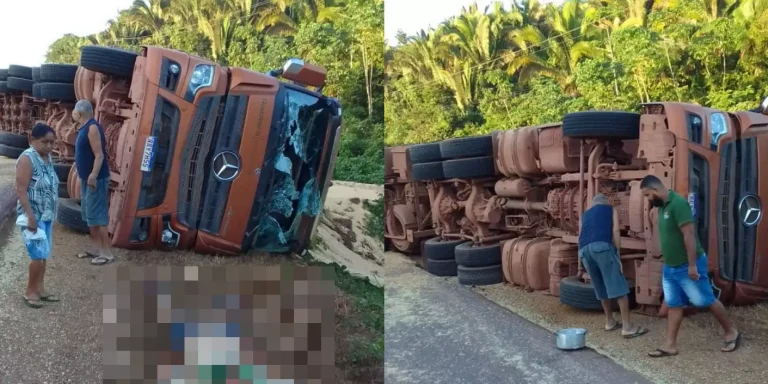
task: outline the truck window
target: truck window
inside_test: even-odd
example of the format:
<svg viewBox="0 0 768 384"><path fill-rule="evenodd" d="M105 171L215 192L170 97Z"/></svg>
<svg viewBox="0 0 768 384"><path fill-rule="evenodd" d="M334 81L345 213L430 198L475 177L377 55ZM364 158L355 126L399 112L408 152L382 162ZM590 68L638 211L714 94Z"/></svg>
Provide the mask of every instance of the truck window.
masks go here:
<svg viewBox="0 0 768 384"><path fill-rule="evenodd" d="M688 141L701 145L702 143L702 136L703 126L701 117L695 114L688 113L687 116L687 121Z"/></svg>
<svg viewBox="0 0 768 384"><path fill-rule="evenodd" d="M709 207L709 188L710 184L709 175L709 165L706 159L702 156L694 152L690 152L689 163L689 192L687 197L693 213L697 236L705 252L708 252L708 239Z"/></svg>
<svg viewBox="0 0 768 384"><path fill-rule="evenodd" d="M725 116L723 113L713 113L710 117L709 125L710 127L710 145L712 150L716 151L718 147L718 143L721 137L728 132L728 128Z"/></svg>

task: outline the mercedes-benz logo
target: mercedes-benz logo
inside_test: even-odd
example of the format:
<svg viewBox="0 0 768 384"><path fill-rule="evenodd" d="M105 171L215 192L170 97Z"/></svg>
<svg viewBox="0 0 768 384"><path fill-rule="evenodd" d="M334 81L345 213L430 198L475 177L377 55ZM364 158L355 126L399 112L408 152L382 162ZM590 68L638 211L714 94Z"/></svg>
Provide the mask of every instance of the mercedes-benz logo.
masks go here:
<svg viewBox="0 0 768 384"><path fill-rule="evenodd" d="M215 177L222 181L231 181L239 174L240 168L240 160L238 155L230 151L223 151L216 155L213 160L212 169Z"/></svg>
<svg viewBox="0 0 768 384"><path fill-rule="evenodd" d="M760 221L762 214L761 203L758 197L750 194L743 197L740 202L738 208L739 212L739 216L745 226L750 227L754 226Z"/></svg>

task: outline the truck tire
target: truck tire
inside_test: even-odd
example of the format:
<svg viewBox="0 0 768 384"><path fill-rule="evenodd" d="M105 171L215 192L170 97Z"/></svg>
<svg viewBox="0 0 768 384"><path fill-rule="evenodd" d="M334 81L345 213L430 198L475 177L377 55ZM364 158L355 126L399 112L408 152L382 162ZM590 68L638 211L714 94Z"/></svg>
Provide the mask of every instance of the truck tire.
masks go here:
<svg viewBox="0 0 768 384"><path fill-rule="evenodd" d="M0 81L0 93L9 93L9 89L7 85L7 81Z"/></svg>
<svg viewBox="0 0 768 384"><path fill-rule="evenodd" d="M59 83L39 83L38 98L49 100L73 101L77 101L73 84Z"/></svg>
<svg viewBox="0 0 768 384"><path fill-rule="evenodd" d="M503 273L501 264L482 267L473 267L457 266L457 273L459 284L465 285L480 286L498 284L503 283Z"/></svg>
<svg viewBox="0 0 768 384"><path fill-rule="evenodd" d="M601 303L597 298L592 283L586 283L581 281L575 276L564 277L560 282L560 303L579 309L599 311L603 310ZM626 281L630 289L628 297L630 303L630 307L634 307L636 303L634 292L634 281L630 279ZM614 310L618 310L618 305L614 299L612 306Z"/></svg>
<svg viewBox="0 0 768 384"><path fill-rule="evenodd" d="M8 77L7 81L7 85L10 91L18 91L30 94L32 93L32 87L34 83L32 80L22 78L14 77Z"/></svg>
<svg viewBox="0 0 768 384"><path fill-rule="evenodd" d="M26 148L17 148L1 144L0 145L0 156L9 157L7 158L17 159Z"/></svg>
<svg viewBox="0 0 768 384"><path fill-rule="evenodd" d="M72 164L60 163L54 163L53 165L60 182L66 183L68 181L68 177L71 169L73 165Z"/></svg>
<svg viewBox="0 0 768 384"><path fill-rule="evenodd" d="M410 145L407 149L411 164L416 164L423 163L434 162L442 160L439 143L429 143L425 144Z"/></svg>
<svg viewBox="0 0 768 384"><path fill-rule="evenodd" d="M32 92L32 96L37 99L42 99L40 96L39 89L40 91L40 83L34 83L33 85Z"/></svg>
<svg viewBox="0 0 768 384"><path fill-rule="evenodd" d="M80 66L90 70L109 75L116 76L128 79L132 77L135 61L139 54L134 52L117 48L91 45L81 47Z"/></svg>
<svg viewBox="0 0 768 384"><path fill-rule="evenodd" d="M43 64L39 69L39 82L58 83L63 83L70 84L74 83L75 77L78 67L77 65L63 64Z"/></svg>
<svg viewBox="0 0 768 384"><path fill-rule="evenodd" d="M470 241L458 245L455 249L455 258L458 265L465 267L484 267L497 265L501 264L501 248L499 243L476 246Z"/></svg>
<svg viewBox="0 0 768 384"><path fill-rule="evenodd" d="M7 79L8 75L8 69L0 69L0 81L4 81Z"/></svg>
<svg viewBox="0 0 768 384"><path fill-rule="evenodd" d="M80 200L65 198L59 199L57 214L57 221L66 227L75 231L83 233L88 233L89 231L87 224L82 218L80 204Z"/></svg>
<svg viewBox="0 0 768 384"><path fill-rule="evenodd" d="M424 242L423 247L424 247L423 252L427 260L451 260L455 262L454 248L466 240L448 240L446 241L439 237L433 237Z"/></svg>
<svg viewBox="0 0 768 384"><path fill-rule="evenodd" d="M32 68L24 66L16 65L10 65L8 69L8 77L15 77L30 80L32 80Z"/></svg>
<svg viewBox="0 0 768 384"><path fill-rule="evenodd" d="M457 276L457 265L455 260L437 260L427 259L426 264L426 271L434 275L442 277L453 276Z"/></svg>
<svg viewBox="0 0 768 384"><path fill-rule="evenodd" d="M635 113L615 111L585 111L566 114L563 118L562 125L563 135L567 137L576 138L600 138L624 140L630 140L639 138L640 115Z"/></svg>
<svg viewBox="0 0 768 384"><path fill-rule="evenodd" d="M490 177L495 175L495 164L492 156L486 156L482 157L447 160L443 162L443 174L446 179L459 178L473 178Z"/></svg>
<svg viewBox="0 0 768 384"><path fill-rule="evenodd" d="M59 183L58 192L58 197L64 199L69 199L69 196L66 182L61 182Z"/></svg>
<svg viewBox="0 0 768 384"><path fill-rule="evenodd" d="M444 178L443 173L443 167L442 162L438 161L438 162L412 164L412 176L413 180L423 181L424 180L436 180Z"/></svg>
<svg viewBox="0 0 768 384"><path fill-rule="evenodd" d="M40 82L40 67L33 67L32 70L32 79L34 83Z"/></svg>
<svg viewBox="0 0 768 384"><path fill-rule="evenodd" d="M484 135L486 136L481 136L458 138L446 140L439 143L441 155L443 159L453 159L475 157L492 155L493 151L492 146L492 139L490 135Z"/></svg>
<svg viewBox="0 0 768 384"><path fill-rule="evenodd" d="M0 132L0 144L11 147L18 148L25 150L30 146L28 139L26 135L22 135L6 132Z"/></svg>

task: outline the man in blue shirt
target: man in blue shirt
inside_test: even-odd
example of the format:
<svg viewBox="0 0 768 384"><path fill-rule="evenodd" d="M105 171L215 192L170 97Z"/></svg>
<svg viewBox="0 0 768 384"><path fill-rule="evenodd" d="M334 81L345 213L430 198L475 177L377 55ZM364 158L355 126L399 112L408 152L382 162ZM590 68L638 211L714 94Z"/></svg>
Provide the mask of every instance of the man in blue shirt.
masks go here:
<svg viewBox="0 0 768 384"><path fill-rule="evenodd" d="M81 208L83 220L87 223L93 243L98 250L98 256L90 252L81 253L78 257L96 256L91 263L97 265L103 265L114 261L111 249L111 242L108 232L109 217L108 212L108 189L110 177L105 146L106 142L102 126L94 118L94 112L91 103L87 100L78 100L72 113L72 119L81 124L75 144L75 167L81 182Z"/></svg>
<svg viewBox="0 0 768 384"><path fill-rule="evenodd" d="M581 228L579 238L579 255L592 281L596 296L601 302L606 318L606 331L622 328L621 334L626 339L644 335L648 330L640 326L635 326L631 324L628 298L629 288L623 273L620 257L618 251L620 244L620 232L618 214L605 195L599 194L593 198L591 207L585 211L580 220ZM618 301L622 322L614 320L611 302L614 298Z"/></svg>

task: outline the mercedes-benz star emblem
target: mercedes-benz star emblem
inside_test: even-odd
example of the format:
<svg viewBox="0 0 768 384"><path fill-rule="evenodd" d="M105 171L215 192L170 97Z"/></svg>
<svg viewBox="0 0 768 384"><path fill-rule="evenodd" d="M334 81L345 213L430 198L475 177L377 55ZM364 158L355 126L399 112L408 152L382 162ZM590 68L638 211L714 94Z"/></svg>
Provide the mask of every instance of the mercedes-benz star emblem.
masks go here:
<svg viewBox="0 0 768 384"><path fill-rule="evenodd" d="M216 178L222 181L231 181L239 174L240 168L240 160L236 153L229 151L225 151L219 153L214 157L212 167L214 175Z"/></svg>
<svg viewBox="0 0 768 384"><path fill-rule="evenodd" d="M751 194L743 197L738 206L739 216L745 226L751 227L757 225L761 219L762 211L760 199L756 196Z"/></svg>

